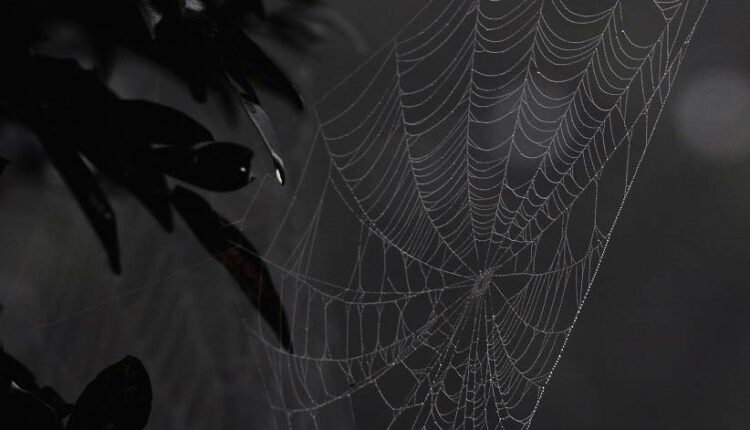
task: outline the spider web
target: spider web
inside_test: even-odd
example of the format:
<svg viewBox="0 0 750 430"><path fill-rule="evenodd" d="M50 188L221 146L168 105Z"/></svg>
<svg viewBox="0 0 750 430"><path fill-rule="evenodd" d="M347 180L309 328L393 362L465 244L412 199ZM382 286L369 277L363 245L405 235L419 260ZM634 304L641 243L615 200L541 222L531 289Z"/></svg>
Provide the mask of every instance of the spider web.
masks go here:
<svg viewBox="0 0 750 430"><path fill-rule="evenodd" d="M628 195L705 4L703 0L572 1L566 0L445 0L428 2L406 27L314 106L316 134L299 166L300 178L262 256L271 268L289 315L296 352L284 351L260 320L249 325L263 345L265 393L278 428L326 427L324 421L361 428L528 428L592 285L619 214Z"/></svg>

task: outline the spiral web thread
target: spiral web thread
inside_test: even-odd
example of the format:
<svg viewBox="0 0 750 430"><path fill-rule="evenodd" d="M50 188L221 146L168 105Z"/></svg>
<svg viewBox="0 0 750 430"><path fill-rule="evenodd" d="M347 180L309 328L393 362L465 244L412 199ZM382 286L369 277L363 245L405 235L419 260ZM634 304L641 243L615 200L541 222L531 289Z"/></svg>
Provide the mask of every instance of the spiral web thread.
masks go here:
<svg viewBox="0 0 750 430"><path fill-rule="evenodd" d="M570 0L445 0L428 2L406 27L314 107L317 131L301 164L298 184L263 256L272 271L293 330L294 354L284 351L261 320L252 325L267 361L262 373L265 391L277 428L347 428L528 428L592 285L623 203L628 195L706 1L698 0L574 1Z"/></svg>

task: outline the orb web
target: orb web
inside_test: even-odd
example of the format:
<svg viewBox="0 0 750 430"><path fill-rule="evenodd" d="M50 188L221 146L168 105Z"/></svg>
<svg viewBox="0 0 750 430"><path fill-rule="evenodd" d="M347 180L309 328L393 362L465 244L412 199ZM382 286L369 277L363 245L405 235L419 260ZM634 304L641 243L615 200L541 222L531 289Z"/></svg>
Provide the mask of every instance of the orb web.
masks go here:
<svg viewBox="0 0 750 430"><path fill-rule="evenodd" d="M518 429L528 428L590 290L615 225L651 139L690 40L705 7L705 1L440 0L428 2L403 29L313 107L316 133L300 158L286 207L263 253L286 307L295 345L294 354L282 349L261 319L248 325L262 346L264 392L277 428L328 428L331 422L342 428Z"/></svg>

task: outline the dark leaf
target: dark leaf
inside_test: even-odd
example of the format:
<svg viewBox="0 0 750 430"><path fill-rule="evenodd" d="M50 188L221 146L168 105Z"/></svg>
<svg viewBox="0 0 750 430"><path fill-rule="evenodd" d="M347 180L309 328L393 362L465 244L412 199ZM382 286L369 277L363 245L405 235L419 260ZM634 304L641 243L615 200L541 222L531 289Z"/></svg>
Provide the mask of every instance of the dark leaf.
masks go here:
<svg viewBox="0 0 750 430"><path fill-rule="evenodd" d="M163 13L157 9L157 7L149 0L139 0L138 5L145 24L152 38L155 38L156 32L156 26L160 23L163 18Z"/></svg>
<svg viewBox="0 0 750 430"><path fill-rule="evenodd" d="M183 16L189 17L197 15L206 12L207 8L206 0L180 0L180 6Z"/></svg>
<svg viewBox="0 0 750 430"><path fill-rule="evenodd" d="M168 198L168 192L165 175L153 166L147 147L140 147L137 142L124 140L119 144L114 142L123 137L111 136L112 142L109 147L87 147L82 150L97 168L111 179L125 188L148 209L164 229L170 232L173 228L173 218Z"/></svg>
<svg viewBox="0 0 750 430"><path fill-rule="evenodd" d="M4 171L5 167L10 163L9 160L6 159L2 157L0 157L0 174L1 176Z"/></svg>
<svg viewBox="0 0 750 430"><path fill-rule="evenodd" d="M282 186L286 181L286 174L283 160L278 149L279 145L278 138L270 118L260 104L254 93L246 93L242 92L241 88L238 88L240 102L244 111L251 120L258 131L273 161L275 178Z"/></svg>
<svg viewBox="0 0 750 430"><path fill-rule="evenodd" d="M38 396L55 411L58 417L63 418L69 415L72 410L72 405L66 402L53 388L48 386L43 386L39 392Z"/></svg>
<svg viewBox="0 0 750 430"><path fill-rule="evenodd" d="M270 273L254 248L241 232L213 210L208 202L193 192L179 186L174 190L173 201L176 208L201 243L211 255L224 265L251 303L256 308L278 337L283 347L291 353L293 350L289 328L282 302L272 284Z"/></svg>
<svg viewBox="0 0 750 430"><path fill-rule="evenodd" d="M205 101L209 89L217 87L215 80L213 76L218 67L211 28L205 28L206 19L183 19L177 0L171 0L165 5L158 5L155 0L150 0L162 15L162 19L154 29L154 37L144 41L140 41L134 38L124 38L117 41L117 45L125 47L137 55L148 59L160 67L174 74L188 86L194 98L201 102Z"/></svg>
<svg viewBox="0 0 750 430"><path fill-rule="evenodd" d="M119 118L120 127L129 134L131 139L142 142L163 145L188 147L196 144L214 140L211 132L204 126L187 115L169 107L146 101L134 100L124 100L114 104L111 116L115 119Z"/></svg>
<svg viewBox="0 0 750 430"><path fill-rule="evenodd" d="M22 388L11 379L0 375L0 425L3 429L18 430L24 429L45 430L62 430L62 424L59 418L51 407L38 397Z"/></svg>
<svg viewBox="0 0 750 430"><path fill-rule="evenodd" d="M118 239L115 215L106 197L97 184L92 174L81 158L73 149L62 144L52 144L43 140L43 143L52 162L72 192L90 222L105 248L112 270L118 274L121 272Z"/></svg>
<svg viewBox="0 0 750 430"><path fill-rule="evenodd" d="M118 101L112 104L97 133L81 148L97 167L112 179L128 189L155 217L168 232L174 227L165 176L156 164L151 150L154 144L185 150L201 142L211 141L213 137L207 129L185 114L171 108L144 101ZM108 145L104 146L100 144L100 139L109 139Z"/></svg>
<svg viewBox="0 0 750 430"><path fill-rule="evenodd" d="M29 369L11 355L5 352L3 348L0 345L0 376L4 377L13 381L22 388L28 391L32 391L39 389L35 377Z"/></svg>
<svg viewBox="0 0 750 430"><path fill-rule="evenodd" d="M71 406L64 401L55 390L50 387L39 387L34 376L23 364L6 352L0 347L0 377L14 382L19 388L41 400L55 411L57 417L62 418L68 414Z"/></svg>
<svg viewBox="0 0 750 430"><path fill-rule="evenodd" d="M294 84L272 59L240 28L230 24L223 26L226 36L225 45L219 48L225 48L224 59L227 70L231 77L248 93L250 86L248 80L257 81L264 84L277 93L295 105L300 109L304 109L305 103L300 92Z"/></svg>
<svg viewBox="0 0 750 430"><path fill-rule="evenodd" d="M145 367L137 358L129 356L103 370L92 382L88 384L76 403L66 426L66 430L139 430L144 428L148 421L151 409L152 393L150 379Z"/></svg>
<svg viewBox="0 0 750 430"><path fill-rule="evenodd" d="M112 179L128 189L155 217L167 231L171 231L173 223L165 176L153 163L151 147L155 144L187 148L201 142L211 141L213 137L209 131L199 123L183 113L168 107L145 101L117 101L112 102L105 118L98 126L92 125L91 128L97 130L82 146L82 150L89 156L94 164ZM109 144L105 146L100 144L103 139L109 139Z"/></svg>
<svg viewBox="0 0 750 430"><path fill-rule="evenodd" d="M166 230L170 231L173 226L171 208L168 201L168 195L165 176L153 165L150 154L152 140L147 136L150 131L147 123L142 125L128 117L126 112L117 108L118 103L114 103L101 123L89 126L93 132L84 140L78 142L81 150L101 172L128 190L148 209ZM101 144L106 141L106 145Z"/></svg>
<svg viewBox="0 0 750 430"><path fill-rule="evenodd" d="M171 176L202 188L214 191L232 191L244 187L249 183L251 162L254 154L251 150L243 146L231 143L213 143L190 149L170 147L157 148L153 151L155 160L165 173Z"/></svg>

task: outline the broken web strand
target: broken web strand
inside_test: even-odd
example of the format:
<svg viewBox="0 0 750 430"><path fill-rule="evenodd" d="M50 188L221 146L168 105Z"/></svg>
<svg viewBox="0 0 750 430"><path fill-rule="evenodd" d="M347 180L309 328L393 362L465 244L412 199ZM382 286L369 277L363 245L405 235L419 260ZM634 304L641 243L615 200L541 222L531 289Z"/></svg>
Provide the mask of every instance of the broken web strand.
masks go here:
<svg viewBox="0 0 750 430"><path fill-rule="evenodd" d="M263 374L266 395L277 416L276 427L316 427L333 420L346 420L360 428L528 428L579 315L675 78L688 43L706 4L701 1L574 2L558 0L506 1L453 1L429 1L402 31L314 107L318 129L288 209L265 255L288 307L296 348L295 356L281 350L259 322L251 327L263 344L269 372ZM638 31L650 20L657 32ZM295 239L287 238L293 230L301 232Z"/></svg>

